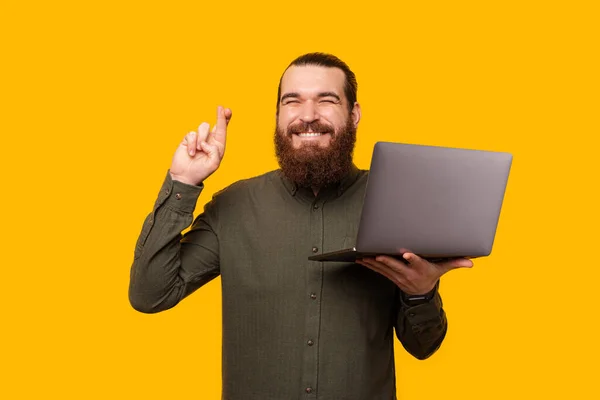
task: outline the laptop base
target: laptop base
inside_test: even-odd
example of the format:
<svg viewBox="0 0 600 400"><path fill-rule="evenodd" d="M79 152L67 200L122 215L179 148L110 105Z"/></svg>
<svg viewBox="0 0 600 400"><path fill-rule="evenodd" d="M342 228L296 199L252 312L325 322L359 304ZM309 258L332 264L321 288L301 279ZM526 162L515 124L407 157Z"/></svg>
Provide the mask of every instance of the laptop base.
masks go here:
<svg viewBox="0 0 600 400"><path fill-rule="evenodd" d="M358 259L365 258L374 258L382 254L379 254L360 252L356 250L356 248L346 249L308 257L309 260L323 262L354 262ZM453 256L455 257L421 257L432 263L436 263L448 261L459 257ZM400 254L388 255L408 264L408 262L402 258ZM471 259L476 257L467 257Z"/></svg>

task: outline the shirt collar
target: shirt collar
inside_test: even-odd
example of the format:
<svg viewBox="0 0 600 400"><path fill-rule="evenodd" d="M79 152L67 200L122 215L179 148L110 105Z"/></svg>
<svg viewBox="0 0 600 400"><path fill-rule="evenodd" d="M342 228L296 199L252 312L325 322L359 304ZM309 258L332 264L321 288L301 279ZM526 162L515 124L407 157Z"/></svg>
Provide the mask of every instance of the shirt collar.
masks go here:
<svg viewBox="0 0 600 400"><path fill-rule="evenodd" d="M359 175L360 171L353 162L349 171L341 181L334 185L337 191L337 195L340 196L346 190L355 182ZM283 174L281 170L279 170L279 174L282 181L285 187L289 193L293 196L295 196L299 189L298 185L287 178Z"/></svg>

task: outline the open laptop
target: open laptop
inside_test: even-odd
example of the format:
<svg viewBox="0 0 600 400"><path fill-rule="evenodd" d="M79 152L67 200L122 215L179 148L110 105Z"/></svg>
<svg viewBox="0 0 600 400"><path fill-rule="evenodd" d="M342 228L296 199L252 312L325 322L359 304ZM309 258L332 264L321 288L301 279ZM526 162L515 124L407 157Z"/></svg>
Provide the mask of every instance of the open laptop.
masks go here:
<svg viewBox="0 0 600 400"><path fill-rule="evenodd" d="M512 161L512 153L386 142L377 142L374 148L355 247L313 256L309 260L352 262L358 258L379 255L401 256L406 251L434 261L458 257L476 258L490 255L493 245Z"/></svg>

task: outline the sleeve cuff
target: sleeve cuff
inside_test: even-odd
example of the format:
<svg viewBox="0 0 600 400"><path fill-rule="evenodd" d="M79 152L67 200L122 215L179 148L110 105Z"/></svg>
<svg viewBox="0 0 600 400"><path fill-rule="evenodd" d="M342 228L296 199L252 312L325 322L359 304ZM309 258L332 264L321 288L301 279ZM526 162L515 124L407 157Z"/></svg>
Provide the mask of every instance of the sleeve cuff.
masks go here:
<svg viewBox="0 0 600 400"><path fill-rule="evenodd" d="M186 184L172 179L169 171L168 170L165 179L158 195L156 207L164 205L170 209L186 213L192 213L195 209L198 198L204 188L204 184L194 185Z"/></svg>
<svg viewBox="0 0 600 400"><path fill-rule="evenodd" d="M426 295L430 299L425 302L417 305L411 305L406 302L402 291L401 290L400 300L402 308L407 319L413 325L418 325L431 320L439 319L440 311L442 308L442 302L439 290L440 281L438 280L433 290Z"/></svg>
<svg viewBox="0 0 600 400"><path fill-rule="evenodd" d="M434 298L427 303L414 306L413 307L405 308L404 312L406 317L411 325L420 325L426 322L439 319L441 306L441 304L438 294Z"/></svg>

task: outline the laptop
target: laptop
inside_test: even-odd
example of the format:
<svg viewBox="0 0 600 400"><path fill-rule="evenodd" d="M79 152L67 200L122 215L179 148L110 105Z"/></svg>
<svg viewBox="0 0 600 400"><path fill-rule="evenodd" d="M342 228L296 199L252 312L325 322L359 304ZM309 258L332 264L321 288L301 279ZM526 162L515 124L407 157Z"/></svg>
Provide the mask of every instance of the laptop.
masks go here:
<svg viewBox="0 0 600 400"><path fill-rule="evenodd" d="M411 252L432 261L437 261L460 257L473 258L489 256L492 250L513 158L512 154L505 152L386 142L377 142L374 147L355 245L351 248L310 256L308 260L319 261L352 262L359 258L380 255L400 256L405 252Z"/></svg>

